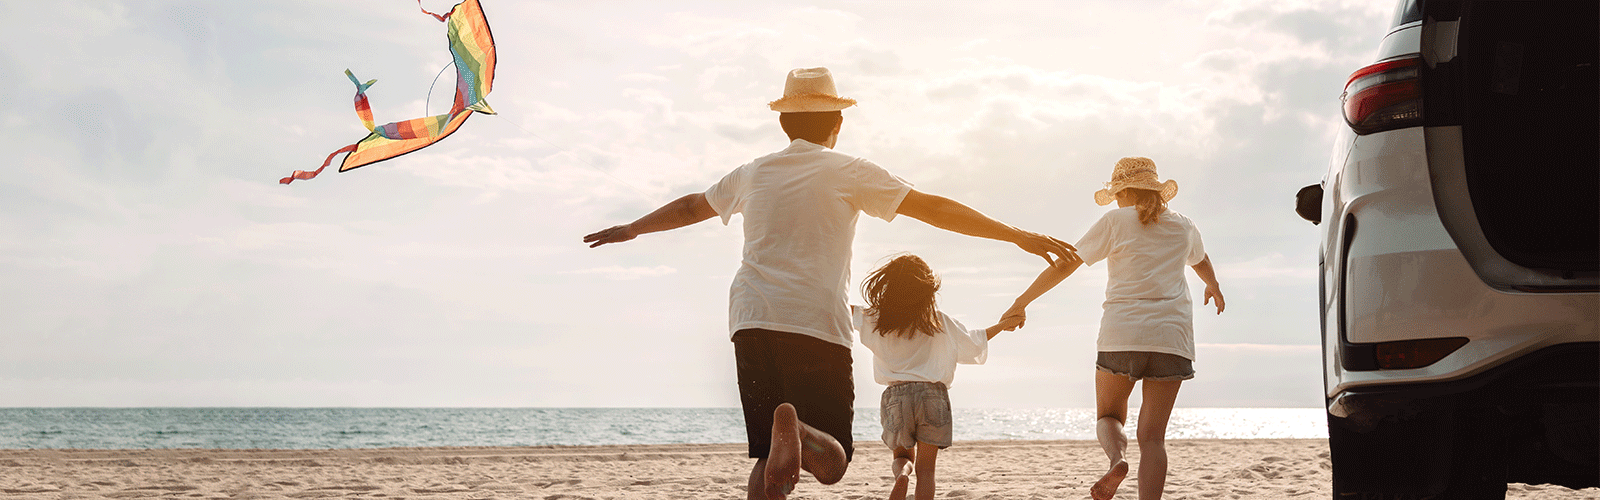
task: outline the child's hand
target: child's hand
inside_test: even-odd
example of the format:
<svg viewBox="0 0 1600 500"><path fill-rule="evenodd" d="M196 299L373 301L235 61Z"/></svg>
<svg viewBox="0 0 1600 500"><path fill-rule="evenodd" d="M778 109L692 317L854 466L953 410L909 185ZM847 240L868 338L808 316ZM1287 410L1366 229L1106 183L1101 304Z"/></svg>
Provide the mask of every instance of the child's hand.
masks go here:
<svg viewBox="0 0 1600 500"><path fill-rule="evenodd" d="M1010 331L1024 326L1026 321L1026 314L1024 306L1014 305L1002 314L1001 324L1008 324L1008 322L1014 320L1015 324L1004 330Z"/></svg>
<svg viewBox="0 0 1600 500"><path fill-rule="evenodd" d="M1025 316L1019 313L1014 315L1007 315L998 323L985 329L988 338L992 339L1003 331L1012 331L1020 328L1025 321Z"/></svg>
<svg viewBox="0 0 1600 500"><path fill-rule="evenodd" d="M1009 316L1001 320L995 326L1004 331L1013 331L1022 326L1025 321L1025 316L1017 315L1015 316Z"/></svg>

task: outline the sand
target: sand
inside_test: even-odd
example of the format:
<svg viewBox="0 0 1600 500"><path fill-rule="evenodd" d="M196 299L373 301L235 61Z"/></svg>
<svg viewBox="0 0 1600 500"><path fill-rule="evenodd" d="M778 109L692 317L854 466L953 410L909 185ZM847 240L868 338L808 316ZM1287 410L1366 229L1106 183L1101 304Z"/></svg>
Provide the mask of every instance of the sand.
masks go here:
<svg viewBox="0 0 1600 500"><path fill-rule="evenodd" d="M450 499L743 499L751 460L745 457L743 444L637 446L420 448L340 450L0 450L0 497L21 499L168 498L292 499L321 498ZM1330 468L1325 440L1177 440L1168 443L1171 466L1165 499L1329 499ZM939 455L939 499L1081 499L1106 465L1098 445L1092 441L984 441L959 443ZM890 455L880 443L862 443L847 476L838 484L822 487L806 474L791 499L883 499L892 483L887 473ZM1512 484L1507 499L1600 499L1600 487L1575 491L1560 486ZM1131 475L1116 498L1134 499L1137 479ZM1128 458L1137 464L1136 445Z"/></svg>

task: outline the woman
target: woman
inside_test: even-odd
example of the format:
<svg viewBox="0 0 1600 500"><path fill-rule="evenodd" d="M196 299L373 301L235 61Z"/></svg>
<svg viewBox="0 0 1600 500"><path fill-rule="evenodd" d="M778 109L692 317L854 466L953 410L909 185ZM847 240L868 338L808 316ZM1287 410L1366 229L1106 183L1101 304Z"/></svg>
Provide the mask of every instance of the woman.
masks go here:
<svg viewBox="0 0 1600 500"><path fill-rule="evenodd" d="M1139 500L1159 500L1163 490L1168 465L1163 436L1182 381L1193 378L1194 345L1191 300L1182 267L1190 266L1205 284L1205 305L1215 298L1218 315L1224 310L1224 299L1199 234L1191 220L1165 206L1177 193L1176 181L1159 182L1154 162L1147 158L1129 156L1116 163L1111 181L1094 194L1099 206L1116 201L1119 208L1104 214L1075 245L1085 265L1108 261L1108 282L1097 346L1096 381L1097 437L1110 462L1107 470L1090 490L1095 500L1111 499L1130 468L1124 457L1128 441L1123 429L1127 419L1129 397L1137 382L1143 381L1143 400L1137 428L1139 448ZM1048 267L1005 315L1025 317L1025 307L1067 276L1061 268Z"/></svg>

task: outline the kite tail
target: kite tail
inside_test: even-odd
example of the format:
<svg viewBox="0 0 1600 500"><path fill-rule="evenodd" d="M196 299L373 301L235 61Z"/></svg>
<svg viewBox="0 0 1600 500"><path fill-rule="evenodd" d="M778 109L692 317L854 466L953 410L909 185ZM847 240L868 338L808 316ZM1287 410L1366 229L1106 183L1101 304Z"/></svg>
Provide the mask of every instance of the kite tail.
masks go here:
<svg viewBox="0 0 1600 500"><path fill-rule="evenodd" d="M324 169L330 164L334 157L342 153L348 153L356 151L358 144L351 144L329 154L322 166L315 170L309 172L301 170L294 171L290 176L280 179L279 183L285 185L289 184L294 180L308 180L316 177Z"/></svg>
<svg viewBox="0 0 1600 500"><path fill-rule="evenodd" d="M418 0L419 8L422 12L429 15L442 22L446 21L455 9L454 7L449 11L442 15L427 11L424 7L422 9L421 0Z"/></svg>
<svg viewBox="0 0 1600 500"><path fill-rule="evenodd" d="M377 81L375 79L367 81L364 85L357 79L349 69L344 72L350 80L356 85L357 89L354 101L355 110L366 128L371 131L375 128L374 120L368 99L364 92Z"/></svg>

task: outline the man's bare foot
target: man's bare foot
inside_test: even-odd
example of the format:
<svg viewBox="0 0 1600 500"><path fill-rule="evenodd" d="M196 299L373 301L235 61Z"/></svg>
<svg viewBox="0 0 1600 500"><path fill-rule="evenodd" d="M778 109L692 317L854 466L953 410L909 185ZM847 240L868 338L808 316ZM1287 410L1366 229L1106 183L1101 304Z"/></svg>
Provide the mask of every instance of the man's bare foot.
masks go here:
<svg viewBox="0 0 1600 500"><path fill-rule="evenodd" d="M896 477L894 485L889 495L889 500L904 500L908 490L910 476L904 475L900 475Z"/></svg>
<svg viewBox="0 0 1600 500"><path fill-rule="evenodd" d="M1125 461L1118 461L1105 475L1092 486L1090 491L1091 497L1095 500L1108 500L1113 498L1120 484L1126 476L1129 470L1129 464Z"/></svg>
<svg viewBox="0 0 1600 500"><path fill-rule="evenodd" d="M774 412L771 445L764 475L766 495L769 500L784 500L798 482L801 468L801 449L800 424L794 407L788 403L783 403Z"/></svg>

